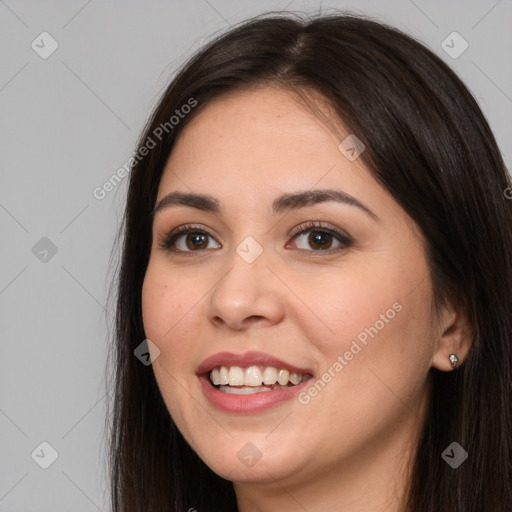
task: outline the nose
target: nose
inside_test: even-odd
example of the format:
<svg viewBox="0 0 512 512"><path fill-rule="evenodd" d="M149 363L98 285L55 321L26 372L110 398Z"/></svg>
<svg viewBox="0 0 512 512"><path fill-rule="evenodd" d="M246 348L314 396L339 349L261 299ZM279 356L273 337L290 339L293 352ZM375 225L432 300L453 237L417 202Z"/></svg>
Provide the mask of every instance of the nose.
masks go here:
<svg viewBox="0 0 512 512"><path fill-rule="evenodd" d="M214 287L207 304L207 313L210 321L217 327L244 330L256 323L262 326L269 326L279 323L285 315L283 286L267 266L269 260L265 256L265 250L252 264L246 261L234 250L227 264L227 270Z"/></svg>

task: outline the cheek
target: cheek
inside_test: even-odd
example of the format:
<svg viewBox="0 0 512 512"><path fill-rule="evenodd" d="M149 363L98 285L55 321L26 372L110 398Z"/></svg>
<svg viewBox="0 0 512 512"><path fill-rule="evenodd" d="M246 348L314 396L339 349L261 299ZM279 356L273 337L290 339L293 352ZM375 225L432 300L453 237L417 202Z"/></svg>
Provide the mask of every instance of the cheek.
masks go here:
<svg viewBox="0 0 512 512"><path fill-rule="evenodd" d="M196 364L201 360L205 347L201 345L201 339L204 335L205 325L205 302L208 298L207 294L212 285L205 272L189 272L175 268L170 269L168 264L158 258L153 258L149 263L144 280L142 290L142 312L144 328L146 337L155 343L161 351L158 362L175 375L179 375L188 381L195 379Z"/></svg>
<svg viewBox="0 0 512 512"><path fill-rule="evenodd" d="M349 350L352 341L358 340L361 346L378 332L390 331L389 326L399 320L401 307L400 296L400 283L376 268L372 271L367 267L365 271L351 271L344 269L332 269L320 277L295 279L294 291L301 300L299 306L301 310L294 313L295 319L302 323L302 328L311 335L322 352L334 355L343 354L345 350Z"/></svg>
<svg viewBox="0 0 512 512"><path fill-rule="evenodd" d="M142 291L142 312L145 335L159 347L160 354L152 366L156 380L169 413L182 432L186 435L188 430L184 417L188 415L197 415L196 408L191 405L188 393L182 391L196 386L195 373L191 361L197 360L197 343L194 343L200 328L194 315L194 307L198 299L189 282L178 278L157 261L150 261L144 280Z"/></svg>
<svg viewBox="0 0 512 512"><path fill-rule="evenodd" d="M163 345L173 338L173 334L192 306L189 302L193 302L194 297L189 287L178 279L172 279L171 273L157 264L150 262L144 279L142 291L142 310L143 322L146 336L159 344Z"/></svg>
<svg viewBox="0 0 512 512"><path fill-rule="evenodd" d="M150 262L144 280L142 292L142 312L144 328L146 337L158 346L160 354L153 364L155 376L169 409L176 409L170 403L180 399L176 390L180 388L178 382L188 387L195 376L195 369L192 365L192 361L197 361L197 354L198 346L197 339L200 328L197 318L197 294L192 293L194 289L187 280L180 279L170 273L167 269L156 263Z"/></svg>
<svg viewBox="0 0 512 512"><path fill-rule="evenodd" d="M309 313L296 316L322 363L316 383L306 390L302 404L309 400L310 416L320 418L318 428L328 435L339 435L347 440L348 445L357 445L359 439L370 439L377 432L385 432L400 418L406 420L414 417L410 412L420 407L429 368L432 346L430 327L430 289L427 280L411 294L411 290L421 279L421 270L396 271L387 266L387 273L376 270L354 273L333 272L330 277L319 281L310 287L309 304L320 319Z"/></svg>
<svg viewBox="0 0 512 512"><path fill-rule="evenodd" d="M416 265L390 265L388 261L383 261L381 265L367 265L356 270L334 270L312 280L305 278L296 281L296 293L308 307L301 304L293 314L323 364L321 371L350 374L344 385L353 386L368 386L376 383L377 375L382 375L394 385L397 375L410 374L410 378L423 377L428 368L432 350L432 336L430 318L431 291L428 279L423 280L428 268L418 260ZM373 368L375 375L368 370Z"/></svg>

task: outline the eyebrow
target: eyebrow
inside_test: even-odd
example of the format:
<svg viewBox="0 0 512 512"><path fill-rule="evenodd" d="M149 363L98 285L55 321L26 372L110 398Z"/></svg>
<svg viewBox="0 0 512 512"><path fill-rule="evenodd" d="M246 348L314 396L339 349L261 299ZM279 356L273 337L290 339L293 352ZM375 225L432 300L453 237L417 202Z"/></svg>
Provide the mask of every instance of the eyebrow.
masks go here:
<svg viewBox="0 0 512 512"><path fill-rule="evenodd" d="M284 194L275 199L272 204L271 212L275 215L289 211L298 209L320 203L332 201L341 203L356 207L363 211L375 220L380 222L380 218L364 204L354 197L342 191L329 189L321 190L317 189ZM173 206L182 205L196 208L203 211L220 214L221 210L220 202L215 198L209 195L204 194L177 192L171 192L160 200L156 205L153 211L153 216L164 209Z"/></svg>

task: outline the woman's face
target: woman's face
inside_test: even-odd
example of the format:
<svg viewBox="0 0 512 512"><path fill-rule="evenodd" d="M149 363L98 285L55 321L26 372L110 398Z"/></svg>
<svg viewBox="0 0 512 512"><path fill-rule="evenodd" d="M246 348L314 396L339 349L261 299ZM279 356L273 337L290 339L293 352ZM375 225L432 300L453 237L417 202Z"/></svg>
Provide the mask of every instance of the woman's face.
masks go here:
<svg viewBox="0 0 512 512"><path fill-rule="evenodd" d="M345 137L339 139L290 93L270 87L231 94L207 106L183 131L169 159L159 187L157 204L171 193L206 195L214 204L196 198L164 201L154 216L152 251L143 286L143 317L146 335L161 351L152 365L161 393L174 422L193 449L217 474L241 484L279 480L283 485L310 481L327 470L331 474L384 458L399 458L417 430L425 403L427 375L432 364L438 327L432 316L432 290L422 239L417 227L387 191L371 175L346 141L348 153L337 148ZM169 232L187 224L192 230L169 241ZM281 386L278 382L296 381L293 370L303 374L300 384ZM233 384L212 386L207 371L214 368L216 382ZM319 191L330 191L331 195L311 195Z"/></svg>

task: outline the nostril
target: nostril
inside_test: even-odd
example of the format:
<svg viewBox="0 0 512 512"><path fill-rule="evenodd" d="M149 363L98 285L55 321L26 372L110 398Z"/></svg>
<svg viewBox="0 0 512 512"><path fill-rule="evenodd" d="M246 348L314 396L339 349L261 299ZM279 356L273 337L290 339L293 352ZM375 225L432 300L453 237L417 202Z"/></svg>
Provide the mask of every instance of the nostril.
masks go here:
<svg viewBox="0 0 512 512"><path fill-rule="evenodd" d="M257 315L253 315L249 317L245 320L249 323L255 323L260 321L264 319L264 317L262 316Z"/></svg>

